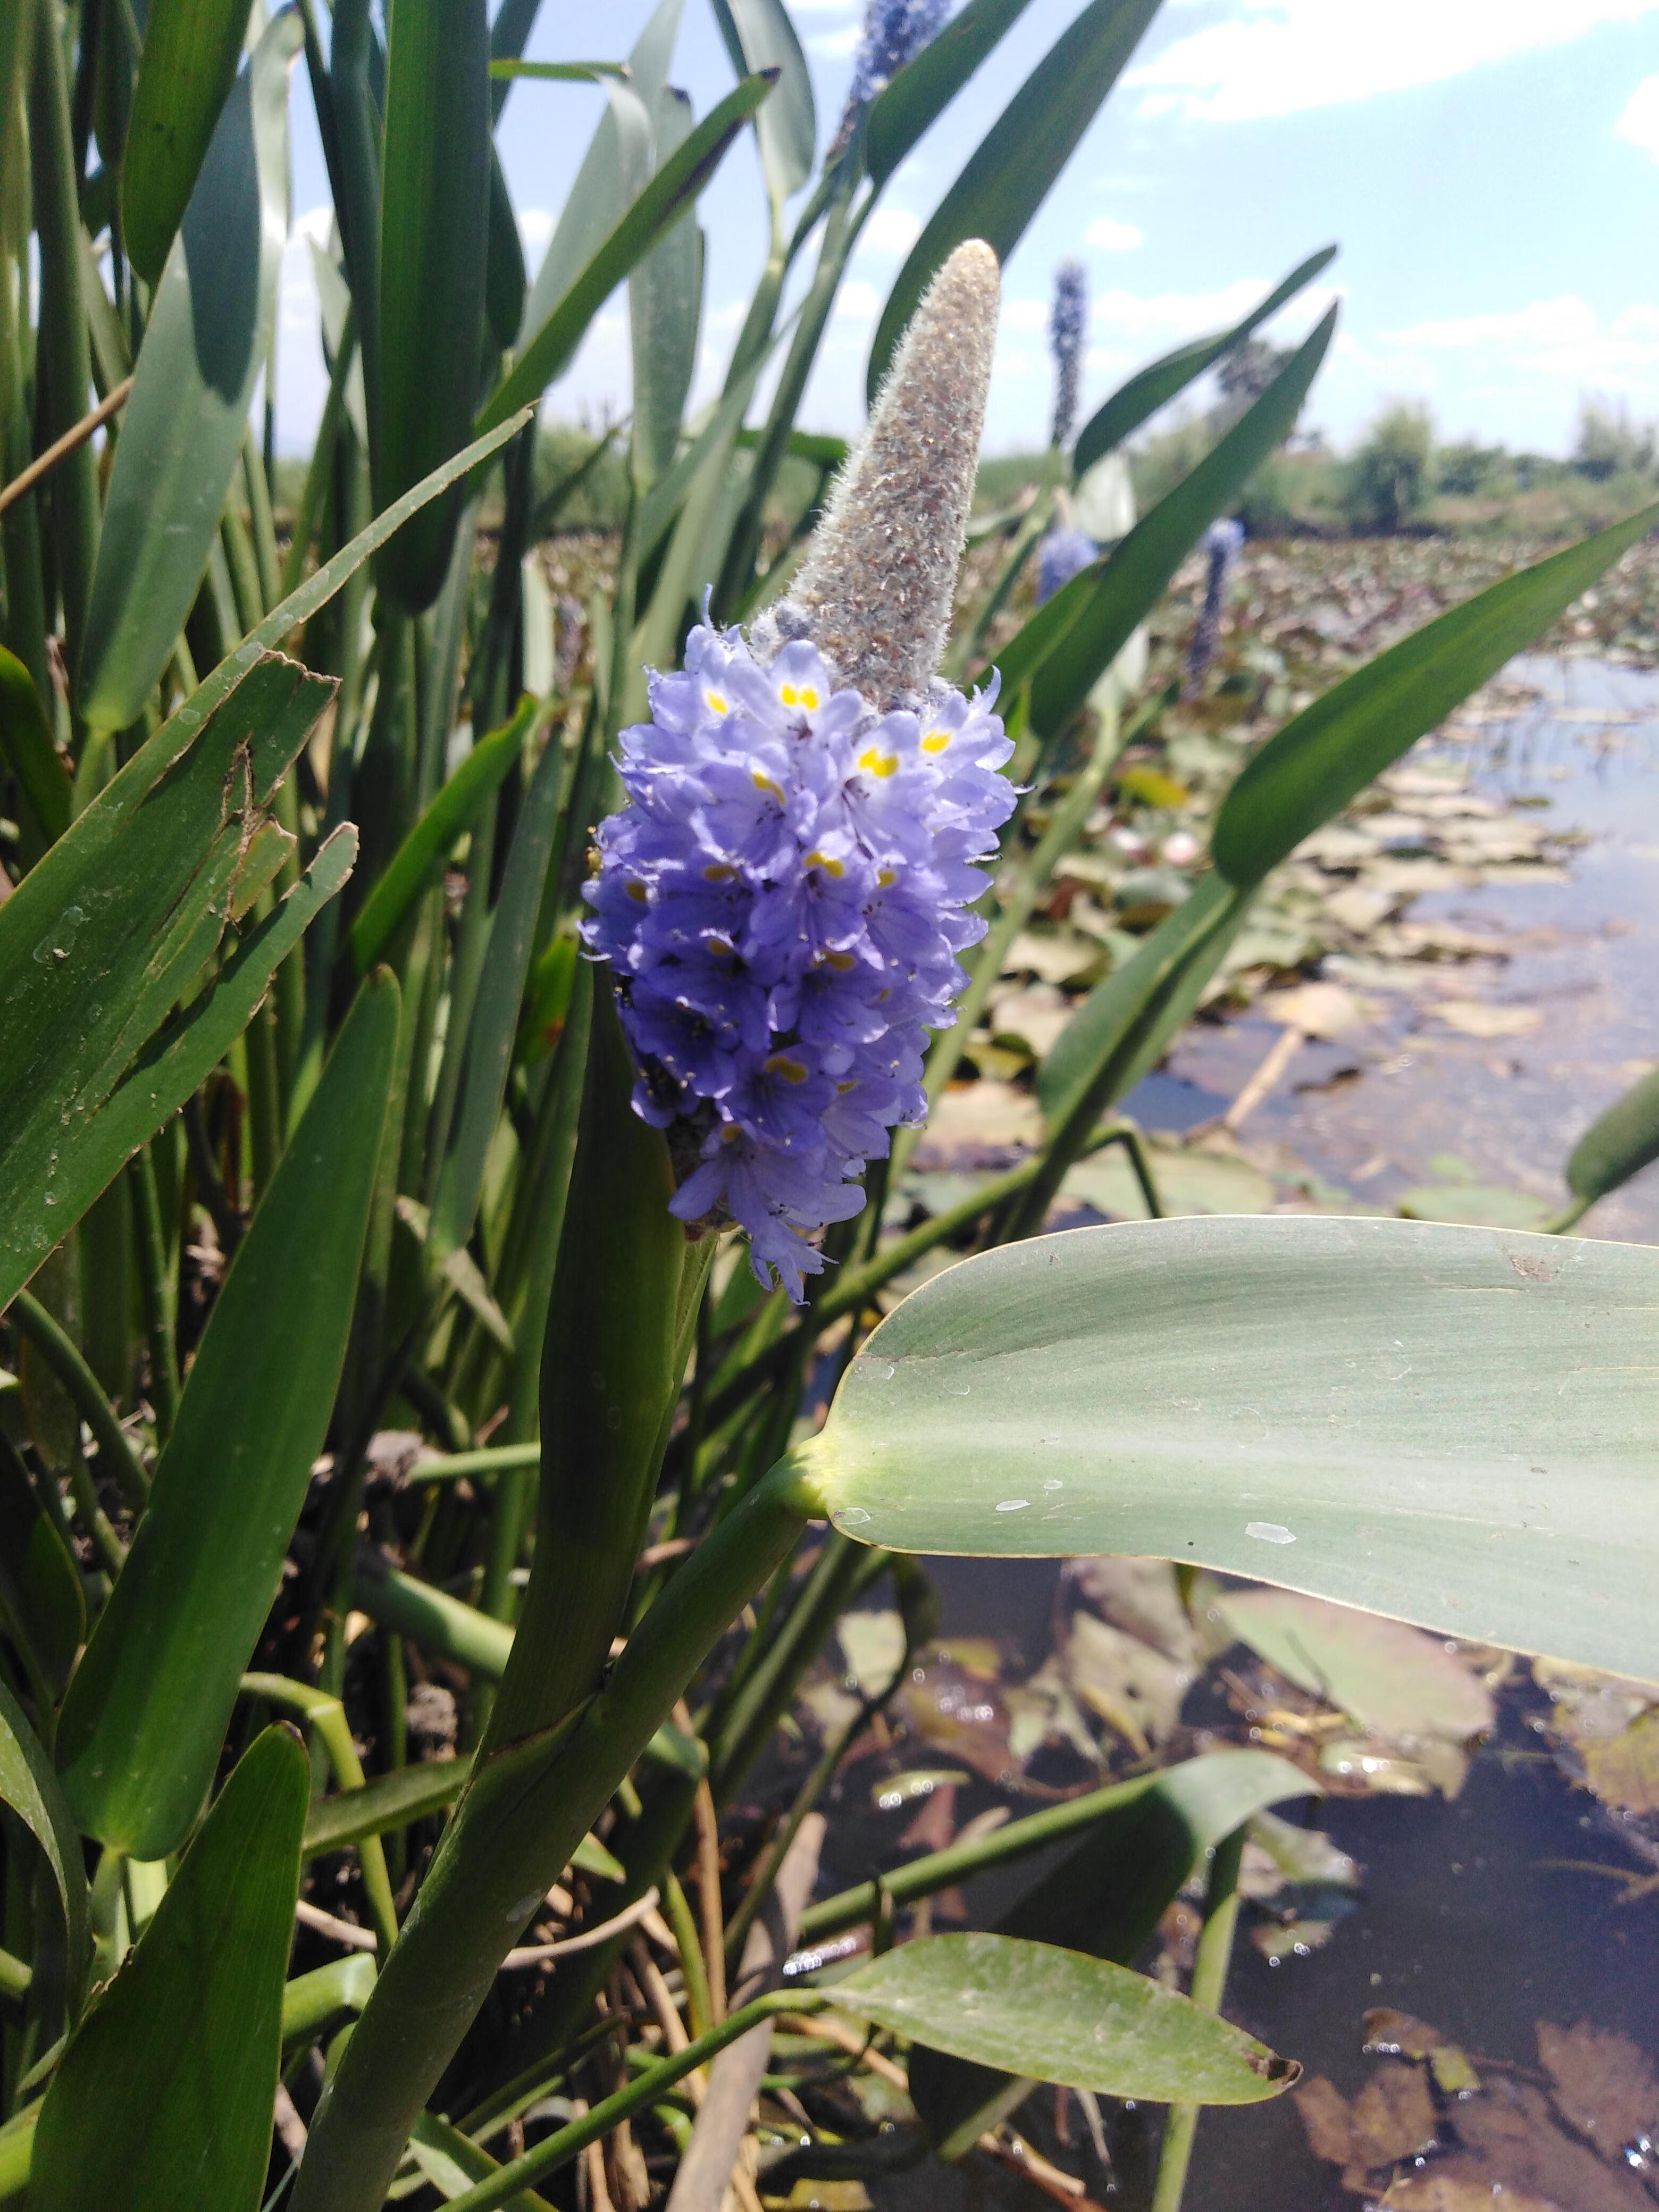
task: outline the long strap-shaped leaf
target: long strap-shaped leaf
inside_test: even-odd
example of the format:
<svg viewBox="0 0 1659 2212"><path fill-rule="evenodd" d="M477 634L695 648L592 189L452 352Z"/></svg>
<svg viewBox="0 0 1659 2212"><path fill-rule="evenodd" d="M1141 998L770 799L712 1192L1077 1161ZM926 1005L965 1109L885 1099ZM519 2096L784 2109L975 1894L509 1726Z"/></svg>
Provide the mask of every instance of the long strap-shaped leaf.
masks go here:
<svg viewBox="0 0 1659 2212"><path fill-rule="evenodd" d="M1284 307L1329 264L1339 249L1330 245L1305 259L1231 328L1191 342L1159 358L1133 375L1102 405L1078 434L1073 454L1073 477L1080 479L1094 462L1125 441L1140 425Z"/></svg>
<svg viewBox="0 0 1659 2212"><path fill-rule="evenodd" d="M208 1791L240 1680L267 1613L326 1425L344 1355L398 1029L398 991L387 970L363 988L227 1277L200 1346L128 1560L72 1681L59 1724L57 1754L67 1795L83 1830L137 1857L152 1860L178 1848Z"/></svg>
<svg viewBox="0 0 1659 2212"><path fill-rule="evenodd" d="M872 341L866 378L868 396L872 402L896 348L931 279L958 245L969 239L982 239L1006 263L1122 70L1158 9L1160 0L1091 0L1025 81L927 224L893 285Z"/></svg>
<svg viewBox="0 0 1659 2212"><path fill-rule="evenodd" d="M154 0L145 20L143 46L121 161L123 240L135 270L150 283L156 282L206 154L216 119L234 82L250 10L250 0Z"/></svg>
<svg viewBox="0 0 1659 2212"><path fill-rule="evenodd" d="M1449 1632L1659 1680L1659 1616L1652 1601L1659 1534L1659 1249L1380 1218L1255 1218L1132 1224L1036 1239L963 1261L914 1294L871 1336L842 1384L823 1431L798 1454L829 1517L859 1540L902 1550L1006 1555L1146 1553L1253 1576Z"/></svg>
<svg viewBox="0 0 1659 2212"><path fill-rule="evenodd" d="M1336 309L1333 307L1262 395L1200 465L1136 524L1107 562L1073 621L1039 664L1032 684L1031 723L1042 734L1057 733L1083 705L1091 687L1161 596L1179 565L1207 525L1232 505L1249 477L1291 432L1334 331Z"/></svg>
<svg viewBox="0 0 1659 2212"><path fill-rule="evenodd" d="M747 77L696 126L635 199L528 343L478 418L478 430L487 432L526 403L533 403L569 362L592 318L608 296L672 224L684 207L695 198L746 122L754 115L776 81L775 70Z"/></svg>
<svg viewBox="0 0 1659 2212"><path fill-rule="evenodd" d="M35 2136L27 2199L34 2212L89 2212L92 2207L121 2207L121 2212L258 2212L268 2159L281 2045L283 1972L291 1936L310 1769L296 1735L271 1727L246 1752L191 1845L132 1955L71 2040L48 2090Z"/></svg>
<svg viewBox="0 0 1659 2212"><path fill-rule="evenodd" d="M79 675L82 712L96 729L112 732L134 720L166 664L197 593L241 453L253 386L267 356L288 215L288 71L303 36L297 11L277 15L225 105L155 297L112 471Z"/></svg>

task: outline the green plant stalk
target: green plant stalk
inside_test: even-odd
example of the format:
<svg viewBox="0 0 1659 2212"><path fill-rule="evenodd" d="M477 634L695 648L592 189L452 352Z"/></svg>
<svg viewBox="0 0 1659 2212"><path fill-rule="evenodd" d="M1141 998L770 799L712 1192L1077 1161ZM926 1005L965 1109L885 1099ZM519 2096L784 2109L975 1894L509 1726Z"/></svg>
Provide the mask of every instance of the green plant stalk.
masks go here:
<svg viewBox="0 0 1659 2212"><path fill-rule="evenodd" d="M727 1803L793 1700L799 1683L819 1652L869 1556L867 1549L832 1531L782 1629L770 1638L760 1660L732 1702L711 1747L711 1784L717 1805Z"/></svg>
<svg viewBox="0 0 1659 2212"><path fill-rule="evenodd" d="M258 582L262 614L277 603L283 592L274 520L264 465L250 422L245 434L242 459L244 482L248 501L248 521Z"/></svg>
<svg viewBox="0 0 1659 2212"><path fill-rule="evenodd" d="M1229 1971L1240 1905L1237 1886L1247 1830L1243 1825L1215 1847L1206 1887L1204 1925L1198 1943L1190 1991L1191 2002L1211 2014L1219 2013ZM1151 2212L1179 2212L1201 2107L1194 2103L1171 2106L1161 2148Z"/></svg>
<svg viewBox="0 0 1659 2212"><path fill-rule="evenodd" d="M375 2212L395 2172L409 2130L487 1993L501 1959L734 1615L796 1541L805 1519L823 1510L814 1484L784 1465L692 1554L631 1639L601 1689L566 1722L503 1747L488 1746L314 2120L292 2212Z"/></svg>
<svg viewBox="0 0 1659 2212"><path fill-rule="evenodd" d="M96 1440L104 1466L114 1479L126 1504L134 1514L141 1512L149 1497L149 1480L94 1375L64 1328L30 1291L19 1291L9 1310L15 1322L63 1384Z"/></svg>
<svg viewBox="0 0 1659 2212"><path fill-rule="evenodd" d="M700 1932L683 1887L671 1866L664 1869L660 1883L665 1916L678 1948L693 2036L702 2036L715 2022Z"/></svg>
<svg viewBox="0 0 1659 2212"><path fill-rule="evenodd" d="M378 278L380 253L380 112L371 82L370 51L375 38L368 0L342 0L333 11L330 48L329 100L338 168L331 181L363 362L365 398L371 450L377 445L378 347Z"/></svg>
<svg viewBox="0 0 1659 2212"><path fill-rule="evenodd" d="M830 2000L815 1990L782 1991L759 1997L636 2077L585 2114L450 2202L458 2212L494 2212L520 2191L554 2172L639 2110L659 2100L667 2089L753 2028L784 2011L804 2014L820 2008Z"/></svg>
<svg viewBox="0 0 1659 2212"><path fill-rule="evenodd" d="M88 332L82 289L81 232L68 94L55 7L38 0L29 107L34 222L40 246L40 320L36 367L41 433L48 443L71 428L85 413L92 380ZM48 497L64 618L66 657L71 673L77 668L95 564L99 524L94 450L86 440L52 473Z"/></svg>
<svg viewBox="0 0 1659 2212"><path fill-rule="evenodd" d="M1569 1204L1540 1224L1543 1234L1564 1235L1571 1231L1596 1202L1595 1196L1579 1196L1574 1198Z"/></svg>
<svg viewBox="0 0 1659 2212"><path fill-rule="evenodd" d="M493 915L489 901L495 851L499 792L492 792L482 801L471 820L466 872L466 886L450 972L447 1023L428 1123L421 1195L429 1206L438 1190L467 1059L467 1045L490 940Z"/></svg>
<svg viewBox="0 0 1659 2212"><path fill-rule="evenodd" d="M244 1692L299 1712L317 1731L342 1792L362 1790L366 1780L343 1703L336 1698L280 1675L252 1672L243 1676ZM380 1836L367 1834L358 1839L357 1847L365 1889L382 1960L398 1939L398 1922Z"/></svg>
<svg viewBox="0 0 1659 2212"><path fill-rule="evenodd" d="M157 1446L164 1445L172 1431L180 1396L175 1332L174 1288L151 1147L144 1146L135 1155L128 1169L149 1357L150 1388L155 1416Z"/></svg>
<svg viewBox="0 0 1659 2212"><path fill-rule="evenodd" d="M82 1524L112 1580L118 1577L125 1562L126 1548L100 1506L84 1456L77 1446L70 1458L68 1473L70 1492Z"/></svg>
<svg viewBox="0 0 1659 2212"><path fill-rule="evenodd" d="M43 712L50 715L54 702L46 643L47 618L43 590L39 513L35 496L32 493L13 502L0 518L0 549L5 564L4 640L31 674ZM9 483L27 467L33 457L25 398L26 381L13 279L14 264L0 240L0 477Z"/></svg>

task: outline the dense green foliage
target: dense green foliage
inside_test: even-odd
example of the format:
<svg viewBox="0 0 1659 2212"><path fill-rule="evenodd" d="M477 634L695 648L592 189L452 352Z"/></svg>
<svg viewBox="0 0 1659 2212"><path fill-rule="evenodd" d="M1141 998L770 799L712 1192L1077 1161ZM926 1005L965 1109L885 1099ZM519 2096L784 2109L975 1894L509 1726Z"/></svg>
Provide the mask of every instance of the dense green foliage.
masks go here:
<svg viewBox="0 0 1659 2212"><path fill-rule="evenodd" d="M1437 621L1301 714L1240 775L1198 888L1125 948L1046 1055L1036 1149L944 1209L906 1203L907 1132L801 1306L762 1290L732 1237L688 1234L669 1213L675 1158L629 1108L632 1070L605 970L579 955L581 887L619 737L702 607L752 620L793 574L846 448L796 420L848 257L881 189L994 54L1024 82L944 195L883 315L872 386L944 257L981 236L1011 251L1132 55L1150 0L1091 0L1046 57L1020 46L1018 0L981 0L826 132L783 0L715 0L736 82L705 117L668 82L682 0L659 0L625 70L518 72L535 0L398 0L385 50L368 0L125 8L21 0L0 15L0 2200L251 2211L280 2185L298 2212L364 2212L423 2191L480 2211L561 2201L578 2159L639 2175L635 2125L714 2184L740 2072L787 2010L821 2059L842 2014L915 2053L915 2105L953 2155L1033 2078L1152 2100L1245 2102L1279 2093L1296 2069L1217 2018L1225 1945L1183 1997L1131 1971L1133 1951L1209 1849L1213 1923L1225 1919L1241 1825L1304 1779L1267 1754L1223 1752L1032 1817L906 1869L912 1905L991 1863L1077 1834L1090 1893L1121 1909L1079 1914L1043 1888L998 1932L892 1939L896 1891L832 1901L878 1954L834 1984L738 1978L773 1905L793 1924L811 1893L808 1816L928 1632L926 1584L901 1550L1152 1550L1590 1662L1658 1672L1650 1610L1634 1596L1656 1541L1651 1369L1639 1358L1659 1260L1476 1230L1314 1221L1041 1236L1073 1163L1127 1141L1156 1213L1134 1131L1110 1117L1192 1012L1269 871L1573 599L1655 521L1651 507ZM998 653L1021 785L975 994L1073 842L1130 726L1133 640L1179 566L1291 433L1334 324L1281 355L1252 334L1326 264L1316 252L1255 313L1150 367L1048 457L1030 511L991 518L1000 575L958 625L947 665L981 673L1038 529L1206 368L1224 370L1224 409L1159 495ZM320 125L338 247L319 257L331 387L303 473L270 453L270 335L287 207L288 111L302 67ZM769 1746L836 1620L890 1571L906 1643L771 1826L733 1843L723 1899L717 1826ZM769 244L718 399L686 418L702 341L702 185L752 131L769 210ZM492 126L509 94L601 119L543 261L524 270ZM625 281L635 358L634 413L601 438L536 428L540 400ZM1654 1156L1650 1085L1602 1121L1573 1157L1572 1188L1588 1205ZM1467 1509L1443 1542L1426 1508L1383 1542L1368 1525L1401 1437ZM1376 440L1364 511L1380 527L1407 519L1430 481L1424 425ZM423 1760L409 1722L412 1681L453 1711L458 1756ZM946 1247L981 1253L946 1283L895 1304L896 1279ZM1493 1506L1517 1431L1537 1492ZM289 1958L295 1905L345 1959ZM584 1923L556 1973L526 1928ZM1579 1559L1540 1537L1570 1483ZM1226 1368L1255 1426L1189 1385ZM1402 1402L1394 1340L1420 1340L1425 1372ZM962 1048L946 1032L927 1073L941 1091Z"/></svg>

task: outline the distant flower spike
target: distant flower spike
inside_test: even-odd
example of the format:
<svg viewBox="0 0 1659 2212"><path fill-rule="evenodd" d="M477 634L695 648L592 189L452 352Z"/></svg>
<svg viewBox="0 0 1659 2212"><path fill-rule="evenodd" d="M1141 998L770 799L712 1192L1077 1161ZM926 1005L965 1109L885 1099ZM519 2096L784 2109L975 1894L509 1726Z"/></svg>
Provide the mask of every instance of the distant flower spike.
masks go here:
<svg viewBox="0 0 1659 2212"><path fill-rule="evenodd" d="M1237 519L1224 518L1212 523L1201 541L1208 559L1206 598L1188 651L1184 695L1189 698L1197 696L1215 652L1229 574L1245 539L1244 527Z"/></svg>
<svg viewBox="0 0 1659 2212"><path fill-rule="evenodd" d="M1075 424L1080 389L1082 362L1088 310L1086 271L1081 263L1073 259L1062 262L1056 270L1049 324L1050 342L1056 370L1054 404L1051 442L1058 449L1069 444Z"/></svg>
<svg viewBox="0 0 1659 2212"><path fill-rule="evenodd" d="M949 0L869 0L848 97L848 110L852 111L872 102L897 73L937 34L949 11Z"/></svg>
<svg viewBox="0 0 1659 2212"><path fill-rule="evenodd" d="M957 249L920 308L877 406L866 442L845 474L791 599L761 620L751 650L738 629L693 629L682 672L650 677L651 720L623 732L620 774L629 803L600 825L585 943L614 969L623 1022L641 1067L635 1109L668 1133L680 1183L672 1210L690 1224L742 1224L762 1282L776 1275L794 1298L824 1262L808 1237L862 1210L861 1170L888 1152L891 1127L922 1119L921 1065L929 1030L949 1026L965 977L956 956L986 930L968 908L988 885L974 864L991 857L1016 795L1000 770L1013 750L988 697L968 696L936 680L975 466L999 293L995 258L978 242Z"/></svg>

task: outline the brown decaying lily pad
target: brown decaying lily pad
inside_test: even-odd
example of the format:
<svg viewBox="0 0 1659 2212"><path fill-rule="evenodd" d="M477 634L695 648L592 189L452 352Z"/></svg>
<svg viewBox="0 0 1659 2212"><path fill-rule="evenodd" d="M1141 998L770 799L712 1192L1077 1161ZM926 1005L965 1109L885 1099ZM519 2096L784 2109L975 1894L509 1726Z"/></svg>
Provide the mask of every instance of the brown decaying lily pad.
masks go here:
<svg viewBox="0 0 1659 2212"><path fill-rule="evenodd" d="M1554 2105L1569 2123L1604 2155L1617 2154L1623 2144L1659 2130L1659 2077L1647 2057L1627 2037L1582 2022L1568 2029L1541 2021L1536 2025L1540 2059L1551 2079Z"/></svg>

